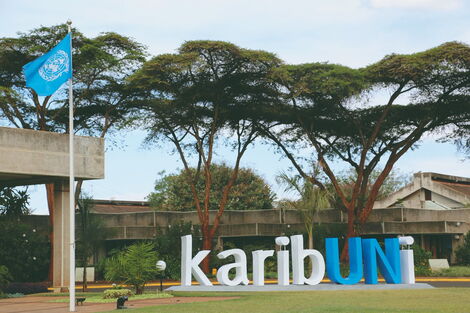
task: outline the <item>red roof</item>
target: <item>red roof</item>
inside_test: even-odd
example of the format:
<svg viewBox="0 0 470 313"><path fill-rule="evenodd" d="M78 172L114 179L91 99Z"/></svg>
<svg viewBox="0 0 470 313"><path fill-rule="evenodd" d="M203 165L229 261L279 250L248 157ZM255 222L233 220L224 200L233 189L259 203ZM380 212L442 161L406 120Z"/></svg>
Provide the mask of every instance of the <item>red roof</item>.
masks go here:
<svg viewBox="0 0 470 313"><path fill-rule="evenodd" d="M455 183L449 182L435 181L438 182L440 184L442 184L449 188L461 193L466 194L464 195L470 196L470 184L466 183Z"/></svg>

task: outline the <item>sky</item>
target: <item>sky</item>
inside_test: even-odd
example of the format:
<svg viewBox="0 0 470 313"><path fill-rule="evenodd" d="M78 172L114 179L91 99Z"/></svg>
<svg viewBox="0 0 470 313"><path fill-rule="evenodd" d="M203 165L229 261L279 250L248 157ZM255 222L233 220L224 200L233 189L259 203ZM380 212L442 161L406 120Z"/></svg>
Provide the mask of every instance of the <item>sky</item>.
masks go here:
<svg viewBox="0 0 470 313"><path fill-rule="evenodd" d="M0 0L0 37L11 37L43 25L48 26L63 23L71 18L74 26L87 36L95 36L101 32L112 31L135 39L147 47L150 55L174 52L184 41L205 39L228 41L245 48L266 50L274 53L287 63L326 62L341 64L356 68L368 65L391 53L411 53L425 50L449 41L458 41L470 43L470 1L458 0L292 0L288 1L266 0L244 0L152 1L134 0L68 1ZM171 146L165 145L148 149L141 146L145 132L137 130L132 132L120 133L114 138L119 144L118 148L107 147L105 159L105 180L84 182L84 190L97 199L142 200L152 191L154 182L162 170L172 173L182 168L177 155L171 155ZM429 171L470 177L470 160L465 160L452 144L436 143L431 137L422 141L418 148L406 154L394 167L402 173ZM275 181L275 176L290 167L290 163L274 152L269 146L256 142L245 155L242 165L253 168L270 184L279 197L287 196ZM35 214L47 214L44 186L33 186L29 188L31 195L31 204ZM227 151L221 150L216 161L229 161Z"/></svg>

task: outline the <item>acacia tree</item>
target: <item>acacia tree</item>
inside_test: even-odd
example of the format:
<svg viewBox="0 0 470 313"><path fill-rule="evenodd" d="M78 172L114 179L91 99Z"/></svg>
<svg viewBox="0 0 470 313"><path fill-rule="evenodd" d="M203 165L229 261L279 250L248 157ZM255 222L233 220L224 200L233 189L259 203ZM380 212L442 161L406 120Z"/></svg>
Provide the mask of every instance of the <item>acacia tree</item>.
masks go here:
<svg viewBox="0 0 470 313"><path fill-rule="evenodd" d="M409 55L390 55L376 63L362 69L353 69L339 65L318 63L282 66L275 70L272 76L277 85L284 103L270 106L264 113L265 124L264 134L284 153L301 175L321 188L325 187L322 182L307 174L293 148L304 147L311 148L314 156L333 186L347 213L348 218L347 238L361 234L361 226L367 221L382 185L397 161L408 151L414 147L426 133L444 134L447 126L467 122L470 117L470 48L464 44L451 42L426 51ZM351 196L347 197L345 190L332 166L333 161L346 162L356 173L356 179L352 186ZM382 102L380 96L388 94L386 101ZM380 173L374 177L373 172L380 168ZM346 255L344 248L343 259Z"/></svg>
<svg viewBox="0 0 470 313"><path fill-rule="evenodd" d="M266 77L271 68L280 64L280 60L270 53L259 51L243 49L229 43L217 41L191 41L183 44L179 49L177 54L163 54L148 61L133 79L133 83L144 92L142 124L148 131L147 143L165 140L172 143L183 164L187 184L190 188L195 209L198 213L203 239L202 248L208 250L212 248L212 241L217 230L234 184L238 177L241 159L249 146L259 135L256 118L243 118L247 111L253 111L272 97L269 82ZM230 176L225 184L217 206L217 211L212 221L209 213L213 187L213 158L218 144L224 144L232 148L234 159ZM203 176L204 188L200 192L197 187L198 178ZM202 265L203 270L209 271L209 259L205 258Z"/></svg>
<svg viewBox="0 0 470 313"><path fill-rule="evenodd" d="M132 90L127 87L126 78L144 61L145 51L143 46L131 39L111 32L101 34L94 38L88 38L73 28L73 61L75 121L75 132L79 134L97 135L103 138L115 127L124 122L130 110L125 104L132 96ZM27 33L21 33L15 38L0 38L0 108L0 124L21 128L55 132L68 133L67 111L68 107L67 94L64 87L51 96L39 97L33 89L26 87L22 70L22 66L53 48L67 34L67 26L63 24L49 27L40 27ZM46 191L51 226L54 209L53 196L53 184L46 184ZM76 200L80 193L82 182L78 181L76 191ZM49 275L52 275L52 261ZM51 233L51 247L53 238ZM51 259L53 255L51 248Z"/></svg>

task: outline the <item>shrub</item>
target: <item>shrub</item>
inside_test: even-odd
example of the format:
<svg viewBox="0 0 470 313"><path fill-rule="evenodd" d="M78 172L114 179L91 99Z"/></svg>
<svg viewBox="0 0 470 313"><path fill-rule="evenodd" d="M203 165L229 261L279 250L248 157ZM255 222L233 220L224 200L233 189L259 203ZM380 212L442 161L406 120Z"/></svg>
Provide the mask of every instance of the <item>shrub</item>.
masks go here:
<svg viewBox="0 0 470 313"><path fill-rule="evenodd" d="M459 264L466 265L470 265L470 230L465 236L463 245L459 246L456 251L456 255L457 261Z"/></svg>
<svg viewBox="0 0 470 313"><path fill-rule="evenodd" d="M11 283L6 287L5 291L6 293L11 294L21 293L26 295L29 294L48 292L47 285L44 283Z"/></svg>
<svg viewBox="0 0 470 313"><path fill-rule="evenodd" d="M3 293L3 292L11 280L12 279L7 267L2 265L0 265L0 294Z"/></svg>
<svg viewBox="0 0 470 313"><path fill-rule="evenodd" d="M45 280L47 276L50 257L50 248L47 235L37 231L29 225L15 219L10 219L0 218L0 263L8 268L10 274L14 282L39 282Z"/></svg>
<svg viewBox="0 0 470 313"><path fill-rule="evenodd" d="M157 254L154 250L154 243L139 242L128 247L111 258L107 259L105 267L105 278L110 281L119 281L135 287L136 294L142 294L146 283L147 282L156 278L157 270L155 265L157 260Z"/></svg>
<svg viewBox="0 0 470 313"><path fill-rule="evenodd" d="M127 296L129 297L134 295L134 293L129 289L109 289L105 290L103 295L103 299L109 299L118 298L122 296Z"/></svg>
<svg viewBox="0 0 470 313"><path fill-rule="evenodd" d="M429 260L432 256L432 253L426 250L425 250L418 245L412 245L413 252L414 256L415 274L418 276L428 276L431 274L431 270L429 264Z"/></svg>
<svg viewBox="0 0 470 313"><path fill-rule="evenodd" d="M166 277L176 280L180 279L181 272L180 268L181 260L181 237L185 235L192 234L193 236L193 255L197 253L197 249L202 245L198 238L199 232L199 226L192 227L191 222L183 223L185 222L181 222L170 225L164 229L160 228L157 231L157 235L155 239L155 246L160 258L161 259L166 262L167 266L164 273Z"/></svg>

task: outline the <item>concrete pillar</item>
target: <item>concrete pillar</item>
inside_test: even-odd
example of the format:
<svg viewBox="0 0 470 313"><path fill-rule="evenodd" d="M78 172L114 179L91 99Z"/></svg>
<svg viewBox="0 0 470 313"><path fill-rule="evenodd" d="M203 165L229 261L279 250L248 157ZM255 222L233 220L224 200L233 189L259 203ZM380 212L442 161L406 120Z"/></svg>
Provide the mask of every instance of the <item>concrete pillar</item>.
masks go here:
<svg viewBox="0 0 470 313"><path fill-rule="evenodd" d="M223 251L223 238L219 236L217 237L217 241L215 249L217 251Z"/></svg>
<svg viewBox="0 0 470 313"><path fill-rule="evenodd" d="M69 277L70 273L69 258L70 251L69 240L70 219L69 200L70 194L68 181L63 181L54 184L54 214L53 218L54 222L53 231L53 243L54 247L53 268L53 287L55 291L62 291L69 286Z"/></svg>

